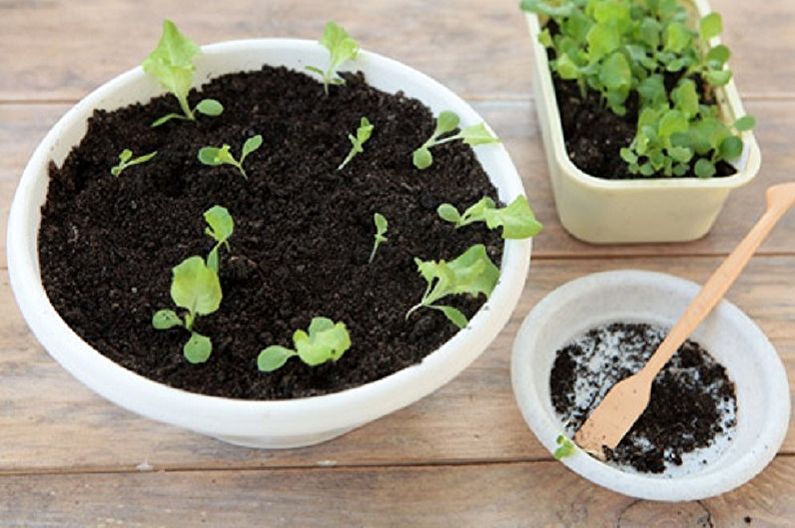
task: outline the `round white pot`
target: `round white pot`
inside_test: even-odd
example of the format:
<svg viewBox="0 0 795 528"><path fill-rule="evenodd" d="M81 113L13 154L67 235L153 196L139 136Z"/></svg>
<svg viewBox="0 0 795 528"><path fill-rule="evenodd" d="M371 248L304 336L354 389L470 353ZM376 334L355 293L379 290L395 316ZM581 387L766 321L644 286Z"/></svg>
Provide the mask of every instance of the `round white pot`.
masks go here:
<svg viewBox="0 0 795 528"><path fill-rule="evenodd" d="M561 461L570 469L595 483L622 494L644 499L666 501L698 500L730 491L754 477L773 459L787 432L790 412L790 394L785 369L774 348L756 324L734 305L724 300L698 328L692 338L706 349L724 367L735 384L737 401L737 423L730 440L683 457L683 465L657 475L625 471L597 460L580 450ZM524 418L541 443L553 453L556 448L556 437L564 431L563 424L554 411L550 396L550 375L557 350L589 329L605 323L622 321L651 323L670 328L701 288L695 283L665 274L641 271L626 270L594 274L565 284L544 298L527 316L515 340L512 358L512 380L515 396Z"/></svg>
<svg viewBox="0 0 795 528"><path fill-rule="evenodd" d="M7 248L10 282L23 315L38 340L57 361L83 383L102 396L127 409L153 419L206 434L228 442L253 447L280 448L303 446L325 441L419 400L455 377L484 351L509 319L522 291L529 265L531 240L505 242L500 280L487 304L474 316L468 326L418 364L376 381L353 389L317 397L280 401L248 401L206 396L175 389L140 376L111 361L88 345L62 320L49 301L41 282L37 246L41 207L45 201L49 180L47 168L50 160L61 165L69 151L85 135L87 119L96 108L111 110L158 95L164 91L139 66L109 81L82 100L59 120L37 147L22 176L12 206L8 225ZM289 39L265 39L228 42L205 46L197 61L196 84L225 73L257 69L266 64L303 70L306 64L325 65L329 53L316 42ZM376 54L363 51L349 69L363 70L370 85L392 94L400 90L426 104L436 113L446 109L458 113L464 126L483 120L469 105L436 81L411 68ZM507 202L525 193L520 179L503 145L478 146L475 153L498 191L500 199Z"/></svg>

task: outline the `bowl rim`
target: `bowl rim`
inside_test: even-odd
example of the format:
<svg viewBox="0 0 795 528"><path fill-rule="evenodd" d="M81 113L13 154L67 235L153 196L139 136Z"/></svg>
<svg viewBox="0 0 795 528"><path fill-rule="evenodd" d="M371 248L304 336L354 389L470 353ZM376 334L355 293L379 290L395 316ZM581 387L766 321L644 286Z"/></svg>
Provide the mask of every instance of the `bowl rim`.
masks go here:
<svg viewBox="0 0 795 528"><path fill-rule="evenodd" d="M785 367L772 344L755 322L730 301L723 299L713 313L720 311L742 324L758 338L763 351L762 368L765 375L765 390L782 404L770 410L766 426L756 438L756 443L765 447L760 451L749 451L732 460L720 470L702 475L698 474L667 478L623 471L596 459L580 450L560 461L577 474L601 486L622 494L648 500L665 501L699 500L727 492L745 483L764 469L774 458L788 431L790 411L790 391ZM666 273L628 269L594 273L569 281L552 291L527 314L515 339L512 353L511 372L513 392L525 422L541 443L552 454L556 448L556 438L562 431L541 402L532 377L522 365L527 364L533 352L533 344L538 335L538 329L555 314L557 306L576 296L595 295L614 284L639 283L664 283L672 289L694 298L700 289L699 284Z"/></svg>
<svg viewBox="0 0 795 528"><path fill-rule="evenodd" d="M20 310L39 343L75 377L94 391L122 406L155 419L196 430L192 414L207 417L224 416L211 433L232 435L255 431L259 434L263 426L232 424L232 418L243 420L261 420L263 416L273 419L274 435L282 430L315 432L320 428L339 428L359 425L412 403L437 389L459 373L483 352L487 345L475 353L467 353L468 341L499 332L503 325L493 332L490 326L502 317L507 321L517 302L526 278L533 240L505 240L498 284L487 301L470 321L469 325L418 363L366 384L325 395L282 400L246 400L207 395L175 388L142 376L110 360L81 339L67 324L50 303L39 275L38 258L32 258L28 248L32 246L37 253L39 221L28 221L29 210L41 207L31 199L33 187L50 160L50 152L64 130L84 113L100 107L102 99L145 75L141 67L137 66L117 76L98 87L67 111L48 132L33 153L18 184L10 211L7 232L7 253L9 280ZM264 53L293 50L317 51L321 44L311 40L283 38L266 38L227 41L201 46L203 57L233 53L262 53L260 64L276 64ZM470 105L436 80L406 65L373 52L360 50L356 64L364 70L370 64L397 74L410 76L412 82L467 110L461 121L475 117L485 122ZM109 396L99 386L85 381L88 376L77 360L86 361L108 373L109 377L144 393L149 406L154 402L167 402L170 409L182 408L188 415L181 416L162 410L143 411ZM502 143L489 146L496 150L501 163L507 170L502 188L492 181L500 194L512 197L526 195L522 181ZM438 379L427 381L427 374L439 371L444 365L456 371L440 383ZM294 423L298 413L305 416L319 418L310 425ZM408 384L422 394L408 399L400 395ZM379 406L361 404L385 398L392 399ZM195 75L194 87L209 81ZM279 427L279 420L293 421L289 426ZM509 305L508 315L499 307L503 304ZM28 240L26 235L33 228L33 241Z"/></svg>

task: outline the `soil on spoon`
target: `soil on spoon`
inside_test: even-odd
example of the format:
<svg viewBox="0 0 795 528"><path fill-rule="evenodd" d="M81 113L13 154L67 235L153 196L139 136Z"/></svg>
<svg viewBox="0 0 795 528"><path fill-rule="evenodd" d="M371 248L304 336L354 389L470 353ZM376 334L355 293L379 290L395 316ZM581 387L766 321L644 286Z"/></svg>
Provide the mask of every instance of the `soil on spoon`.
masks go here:
<svg viewBox="0 0 795 528"><path fill-rule="evenodd" d="M687 340L653 381L650 404L615 450L606 450L609 461L648 473L663 473L668 466L682 465L684 454L712 445L720 435L730 435L736 424L737 407L734 384L728 377L724 367L717 363L708 352L695 342ZM592 329L572 343L557 351L550 379L552 404L571 435L576 431L613 385L639 370L661 343L666 333L662 328L646 324L615 323Z"/></svg>
<svg viewBox="0 0 795 528"><path fill-rule="evenodd" d="M170 94L114 111L95 111L81 144L74 148L60 168L51 163L49 195L42 209L39 249L42 279L51 302L70 327L106 357L148 378L193 392L243 399L285 399L329 393L371 382L419 362L459 331L437 311L421 310L405 321L406 311L420 300L426 286L412 259L452 259L477 242L485 244L492 260L499 265L503 244L498 233L476 224L459 230L440 220L434 210L444 201L463 209L487 194L496 200L496 191L469 147L455 141L433 149L434 165L421 172L412 167L412 152L432 133L435 122L431 111L417 100L378 91L367 84L361 74L347 76L347 83L324 94L322 85L305 74L282 68L264 67L258 71L221 76L190 95L192 105L205 96L219 99L226 109L219 117L200 116L196 122L174 121L155 129L150 122L178 108ZM225 206L236 220L229 251L221 249L220 276L224 296L219 312L197 319L196 331L213 338L213 353L206 364L190 365L181 352L188 335L184 330L156 331L150 324L154 311L174 307L169 295L172 267L191 255L206 256L214 242L205 234L202 213L215 204ZM292 331L306 327L315 315L346 323L353 345L338 362L311 368L294 359L273 374L259 373L255 362L259 351L270 344L292 346ZM261 133L265 144L245 160L246 180L231 166L208 167L196 160L202 146L230 144L236 157L245 138ZM335 170L351 147L346 134L354 133L363 115L375 125L363 152L341 171ZM108 172L126 147L137 155L158 151L153 161L126 169L118 178ZM367 264L373 241L373 213L380 212L389 220L388 242L382 244L372 264ZM459 296L449 301L471 317L485 300Z"/></svg>

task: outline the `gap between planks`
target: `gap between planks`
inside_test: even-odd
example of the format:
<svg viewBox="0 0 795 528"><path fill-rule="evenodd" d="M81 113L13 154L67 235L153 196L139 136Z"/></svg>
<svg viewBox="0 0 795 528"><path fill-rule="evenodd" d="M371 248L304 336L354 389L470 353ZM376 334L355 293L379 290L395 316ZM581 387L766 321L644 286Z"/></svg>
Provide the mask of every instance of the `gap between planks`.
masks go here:
<svg viewBox="0 0 795 528"><path fill-rule="evenodd" d="M7 477L34 476L89 475L141 474L172 473L176 474L185 473L218 472L234 473L277 472L328 472L352 470L380 470L414 468L452 468L486 466L491 467L544 464L557 461L551 457L518 457L501 459L435 460L409 462L324 464L319 463L278 466L237 466L227 464L223 466L176 466L148 469L139 469L135 467L76 467L16 469L12 470L0 470L0 479ZM795 453L779 452L770 463L778 459L795 459Z"/></svg>

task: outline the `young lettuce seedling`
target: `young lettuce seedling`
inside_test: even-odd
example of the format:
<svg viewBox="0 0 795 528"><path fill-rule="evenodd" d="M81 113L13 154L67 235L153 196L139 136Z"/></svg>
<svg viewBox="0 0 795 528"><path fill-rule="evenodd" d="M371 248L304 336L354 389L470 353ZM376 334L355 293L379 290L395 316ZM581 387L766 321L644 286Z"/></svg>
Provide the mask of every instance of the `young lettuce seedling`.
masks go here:
<svg viewBox="0 0 795 528"><path fill-rule="evenodd" d="M198 153L198 158L202 164L211 166L228 165L234 166L246 180L248 178L243 166L243 164L248 155L259 149L263 143L263 139L261 135L256 135L246 140L242 148L240 159L236 160L231 153L229 144L225 144L221 147L206 146L200 149Z"/></svg>
<svg viewBox="0 0 795 528"><path fill-rule="evenodd" d="M388 240L384 235L386 234L388 227L388 220L381 214L376 212L374 215L374 222L376 229L374 236L374 244L369 258L369 262L372 263L375 257L378 248L380 244Z"/></svg>
<svg viewBox="0 0 795 528"><path fill-rule="evenodd" d="M207 266L218 274L219 266L219 249L223 244L229 252L229 246L228 239L232 235L234 228L234 221L227 209L218 205L216 205L204 212L203 216L208 225L205 229L205 233L213 239L216 243L211 250L207 258Z"/></svg>
<svg viewBox="0 0 795 528"><path fill-rule="evenodd" d="M144 163L152 159L157 154L157 150L150 153L133 158L133 152L129 149L125 149L118 155L119 162L116 166L112 167L110 171L112 175L118 177L127 167Z"/></svg>
<svg viewBox="0 0 795 528"><path fill-rule="evenodd" d="M308 329L308 333L300 329L295 331L293 335L294 350L276 345L269 346L261 351L257 359L258 370L265 372L272 372L282 367L292 356L298 356L301 361L310 366L316 366L331 361L336 362L351 347L351 341L345 324L341 322L335 323L326 317L314 317Z"/></svg>
<svg viewBox="0 0 795 528"><path fill-rule="evenodd" d="M184 356L189 362L194 364L206 362L212 351L212 344L210 338L195 332L193 327L197 317L211 314L218 310L222 297L220 282L217 273L206 264L204 259L198 256L192 256L172 269L173 277L170 292L173 301L175 305L185 310L184 318L179 316L173 309L161 309L153 315L152 324L155 329L166 330L180 326L190 332L191 336L183 347Z"/></svg>
<svg viewBox="0 0 795 528"><path fill-rule="evenodd" d="M556 438L556 442L559 446L552 455L557 460L561 460L564 458L571 456L575 453L577 448L575 444L569 439L565 435L560 435Z"/></svg>
<svg viewBox="0 0 795 528"><path fill-rule="evenodd" d="M452 204L444 203L438 207L437 212L442 219L453 224L458 228L477 222L485 222L489 230L502 226L502 239L522 239L532 237L539 233L544 226L535 217L525 196L519 196L507 206L502 208L497 208L495 202L489 197L484 197L461 214Z"/></svg>
<svg viewBox="0 0 795 528"><path fill-rule="evenodd" d="M499 139L492 135L486 128L484 122L464 128L456 134L439 139L444 135L454 131L458 126L460 122L458 115L451 111L443 111L438 116L435 129L430 138L420 147L413 152L413 163L415 167L421 170L428 168L433 162L433 157L430 148L459 139L468 145L473 146L491 143L498 143Z"/></svg>
<svg viewBox="0 0 795 528"><path fill-rule="evenodd" d="M352 134L348 134L348 138L352 145L351 149L344 160L337 168L338 171L345 167L358 153L364 152L363 145L371 136L374 127L373 126L366 117L362 117L355 138Z"/></svg>
<svg viewBox="0 0 795 528"><path fill-rule="evenodd" d="M196 112L209 116L218 116L224 111L221 103L214 99L204 99L191 109L187 98L191 87L195 67L191 61L200 51L199 47L187 37L180 32L175 24L169 20L164 20L162 36L157 46L144 61L142 65L145 72L159 80L161 85L172 93L177 99L183 114L170 113L154 121L151 126L157 127L173 119L196 121Z"/></svg>
<svg viewBox="0 0 795 528"><path fill-rule="evenodd" d="M420 302L409 310L406 315L407 320L412 313L421 308L426 308L440 311L454 324L460 328L464 328L468 322L467 317L459 310L451 306L433 304L448 295L465 294L476 296L482 293L488 298L495 286L499 278L499 270L488 256L484 245L478 244L471 247L462 254L450 262L440 261L425 261L415 258L418 270L427 283L427 287Z"/></svg>
<svg viewBox="0 0 795 528"><path fill-rule="evenodd" d="M355 59L359 50L359 45L344 29L332 21L328 21L320 42L329 52L330 56L330 63L326 71L314 66L306 66L306 69L320 75L322 79L325 94L328 95L330 84L339 85L344 84L345 80L337 76L337 69L346 61Z"/></svg>

